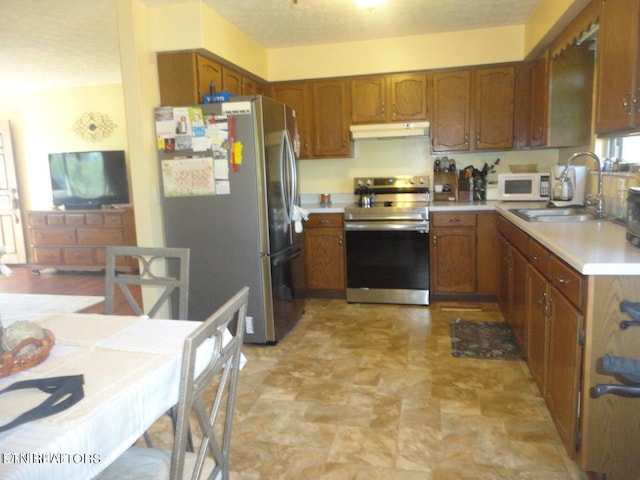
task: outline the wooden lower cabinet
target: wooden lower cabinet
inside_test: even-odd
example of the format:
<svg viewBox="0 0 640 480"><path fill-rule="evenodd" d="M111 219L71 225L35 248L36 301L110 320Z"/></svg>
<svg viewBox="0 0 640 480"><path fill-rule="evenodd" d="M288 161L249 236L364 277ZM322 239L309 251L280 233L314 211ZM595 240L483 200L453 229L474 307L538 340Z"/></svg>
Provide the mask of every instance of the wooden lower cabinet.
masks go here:
<svg viewBox="0 0 640 480"><path fill-rule="evenodd" d="M589 277L585 327L584 361L582 374L581 431L582 442L577 457L578 463L583 471L595 472L600 475L590 477L611 480L637 479L640 471L640 399L609 394L595 399L589 394L596 384L621 384L619 380L599 369L599 361L605 353L636 359L640 358L640 327L620 328L620 320L630 320L629 316L620 312L619 304L624 299L640 303L640 276L622 275L603 275Z"/></svg>
<svg viewBox="0 0 640 480"><path fill-rule="evenodd" d="M527 269L526 289L527 303L527 339L528 341L526 353L527 362L533 378L539 388L542 395L546 395L545 382L545 374L547 362L547 335L548 331L547 322L548 313L547 280L541 273L532 266L528 264Z"/></svg>
<svg viewBox="0 0 640 480"><path fill-rule="evenodd" d="M77 270L101 270L105 268L106 255L104 247L112 245L136 245L136 239L133 208L106 210L38 211L27 211L29 231L29 262L35 271L46 268ZM122 271L137 271L137 262L128 259L116 267Z"/></svg>
<svg viewBox="0 0 640 480"><path fill-rule="evenodd" d="M526 286L526 273L527 261L524 255L519 251L515 247L511 246L510 251L511 272L510 283L509 306L509 316L508 321L512 329L518 343L523 352L527 352L527 322L526 313L527 309Z"/></svg>
<svg viewBox="0 0 640 480"><path fill-rule="evenodd" d="M434 294L441 293L474 293L476 289L477 258L476 243L476 215L472 213L434 213L432 216L430 233L431 239L430 264L431 290Z"/></svg>
<svg viewBox="0 0 640 480"><path fill-rule="evenodd" d="M580 431L580 402L582 387L581 378L583 361L584 313L586 301L587 279L531 238L524 232L503 218L499 218L498 227L502 237L502 258L500 304L504 315L510 325L525 356L533 378L539 388L563 443L570 456L575 458L579 449Z"/></svg>
<svg viewBox="0 0 640 480"><path fill-rule="evenodd" d="M430 253L430 289L432 294L448 296L464 295L496 297L498 283L498 266L495 260L499 255L495 213L491 212L435 212L431 214L430 227L431 248Z"/></svg>
<svg viewBox="0 0 640 480"><path fill-rule="evenodd" d="M583 329L584 316L554 287L549 285L548 292L548 301L549 305L547 347L548 358L545 379L544 398L564 445L568 452L575 452L578 447L579 438L578 427L580 381L582 363L582 356L581 333Z"/></svg>
<svg viewBox="0 0 640 480"><path fill-rule="evenodd" d="M343 215L338 213L328 214L311 214L305 224L305 261L307 292L308 296L338 297L342 298L346 296L346 277Z"/></svg>

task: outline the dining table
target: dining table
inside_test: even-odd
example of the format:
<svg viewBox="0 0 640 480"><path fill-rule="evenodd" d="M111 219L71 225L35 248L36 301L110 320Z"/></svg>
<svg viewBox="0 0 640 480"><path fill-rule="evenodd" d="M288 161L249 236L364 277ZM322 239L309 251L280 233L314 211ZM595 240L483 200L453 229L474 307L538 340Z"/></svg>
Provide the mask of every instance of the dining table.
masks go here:
<svg viewBox="0 0 640 480"><path fill-rule="evenodd" d="M104 301L104 296L69 295L67 294L44 294L22 293L0 293L0 320L4 326L19 320L30 320L48 314L77 312L98 304Z"/></svg>
<svg viewBox="0 0 640 480"><path fill-rule="evenodd" d="M95 476L138 440L153 423L178 402L183 340L202 322L152 319L145 317L74 313L61 313L39 317L33 322L54 333L55 341L48 358L32 368L0 379L0 391L16 381L83 375L84 398L62 412L23 424L0 433L0 478L25 480L57 478L86 480ZM7 392L0 395L0 428L47 398L46 394L34 388ZM213 351L213 339L211 343L202 345L197 354L197 369L205 367L207 354Z"/></svg>

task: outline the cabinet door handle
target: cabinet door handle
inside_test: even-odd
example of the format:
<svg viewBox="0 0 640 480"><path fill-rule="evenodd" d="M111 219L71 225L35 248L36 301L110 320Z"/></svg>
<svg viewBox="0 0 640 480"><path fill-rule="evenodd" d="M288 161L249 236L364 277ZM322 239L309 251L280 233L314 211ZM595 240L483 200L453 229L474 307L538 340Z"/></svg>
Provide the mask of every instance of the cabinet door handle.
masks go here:
<svg viewBox="0 0 640 480"><path fill-rule="evenodd" d="M331 221L324 219L322 219L318 222L321 224L329 224L330 222Z"/></svg>
<svg viewBox="0 0 640 480"><path fill-rule="evenodd" d="M469 132L465 133L464 138L464 144L467 145L469 144L469 133L467 133Z"/></svg>
<svg viewBox="0 0 640 480"><path fill-rule="evenodd" d="M454 218L449 218L448 222L452 223L456 223L461 221L460 218L456 217Z"/></svg>
<svg viewBox="0 0 640 480"><path fill-rule="evenodd" d="M570 280L559 275L556 275L556 279L559 283L564 285L570 283Z"/></svg>
<svg viewBox="0 0 640 480"><path fill-rule="evenodd" d="M540 259L540 257L536 255L532 255L531 258L531 259L535 261L539 261Z"/></svg>
<svg viewBox="0 0 640 480"><path fill-rule="evenodd" d="M384 101L381 105L381 114L384 115L386 113L385 108L385 104Z"/></svg>
<svg viewBox="0 0 640 480"><path fill-rule="evenodd" d="M622 103L624 111L628 116L631 116L632 112L632 108L631 104L633 103L633 97L631 93L628 93L623 96Z"/></svg>
<svg viewBox="0 0 640 480"><path fill-rule="evenodd" d="M434 246L437 242L437 237L436 235L432 235L433 242Z"/></svg>
<svg viewBox="0 0 640 480"><path fill-rule="evenodd" d="M553 299L549 297L546 302L545 305L544 315L550 320L552 319L552 309Z"/></svg>

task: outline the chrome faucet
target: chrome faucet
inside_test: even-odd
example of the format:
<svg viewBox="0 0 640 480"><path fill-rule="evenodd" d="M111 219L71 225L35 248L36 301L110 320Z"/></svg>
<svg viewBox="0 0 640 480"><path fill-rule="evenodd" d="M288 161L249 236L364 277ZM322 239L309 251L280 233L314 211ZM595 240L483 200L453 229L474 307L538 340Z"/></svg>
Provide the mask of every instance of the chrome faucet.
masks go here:
<svg viewBox="0 0 640 480"><path fill-rule="evenodd" d="M598 170L598 176L597 195L590 195L586 202L587 205L596 205L595 214L598 217L604 217L603 188L603 168L601 159L594 153L590 152L579 152L572 155L567 162L565 170L566 172L574 159L581 156L588 156L594 159Z"/></svg>

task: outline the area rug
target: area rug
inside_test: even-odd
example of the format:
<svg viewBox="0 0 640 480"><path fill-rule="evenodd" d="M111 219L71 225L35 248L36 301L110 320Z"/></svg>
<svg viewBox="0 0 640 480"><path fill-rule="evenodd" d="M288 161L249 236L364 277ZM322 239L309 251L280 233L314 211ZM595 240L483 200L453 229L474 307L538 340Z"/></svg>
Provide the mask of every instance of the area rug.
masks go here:
<svg viewBox="0 0 640 480"><path fill-rule="evenodd" d="M516 343L512 330L505 322L464 321L458 318L450 322L450 328L452 351L454 357L466 358L512 360L522 360L523 356Z"/></svg>

